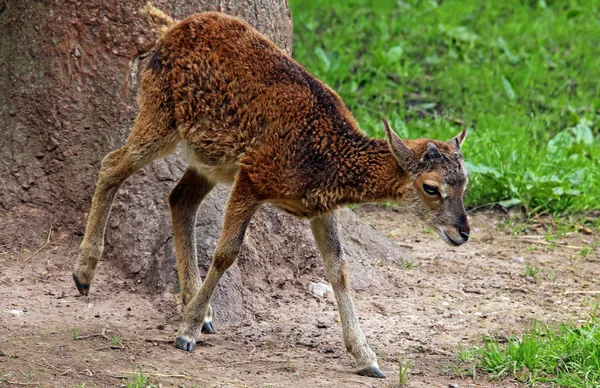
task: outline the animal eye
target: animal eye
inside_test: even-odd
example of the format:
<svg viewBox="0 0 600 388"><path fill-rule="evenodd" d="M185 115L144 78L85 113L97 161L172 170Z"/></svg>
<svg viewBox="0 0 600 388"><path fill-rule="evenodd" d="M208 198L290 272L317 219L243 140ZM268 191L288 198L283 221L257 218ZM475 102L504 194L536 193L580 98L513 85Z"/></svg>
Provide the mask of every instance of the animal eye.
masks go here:
<svg viewBox="0 0 600 388"><path fill-rule="evenodd" d="M426 193L431 196L439 196L440 194L438 188L435 186L430 185L426 184L423 184L423 189L425 192Z"/></svg>

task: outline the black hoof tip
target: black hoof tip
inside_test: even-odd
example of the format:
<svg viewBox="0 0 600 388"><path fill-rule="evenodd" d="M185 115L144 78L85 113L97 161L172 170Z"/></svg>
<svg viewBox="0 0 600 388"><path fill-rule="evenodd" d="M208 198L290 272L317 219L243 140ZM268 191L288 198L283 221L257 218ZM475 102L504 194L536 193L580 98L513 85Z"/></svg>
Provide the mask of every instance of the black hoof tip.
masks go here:
<svg viewBox="0 0 600 388"><path fill-rule="evenodd" d="M73 275L73 279L76 285L78 290L81 295L86 296L89 294L90 285L88 284L81 284L78 278L74 273Z"/></svg>
<svg viewBox="0 0 600 388"><path fill-rule="evenodd" d="M215 331L212 321L204 321L201 331L201 333L206 334L215 334Z"/></svg>
<svg viewBox="0 0 600 388"><path fill-rule="evenodd" d="M365 368L358 370L357 374L364 376L378 378L384 378L386 377L384 373L376 366L370 366Z"/></svg>
<svg viewBox="0 0 600 388"><path fill-rule="evenodd" d="M191 352L193 349L195 344L195 340L190 340L189 338L180 336L176 338L176 346L177 348L182 350Z"/></svg>

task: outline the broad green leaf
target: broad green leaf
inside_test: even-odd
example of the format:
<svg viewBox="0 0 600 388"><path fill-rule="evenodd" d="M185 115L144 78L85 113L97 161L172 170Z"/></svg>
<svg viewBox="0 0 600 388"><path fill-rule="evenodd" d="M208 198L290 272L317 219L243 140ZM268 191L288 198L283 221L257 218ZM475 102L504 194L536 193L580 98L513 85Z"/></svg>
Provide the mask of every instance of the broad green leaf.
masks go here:
<svg viewBox="0 0 600 388"><path fill-rule="evenodd" d="M315 50L315 54L319 57L322 63L324 71L328 71L331 67L331 62L329 58L325 52L321 47L317 47Z"/></svg>
<svg viewBox="0 0 600 388"><path fill-rule="evenodd" d="M512 198L512 199L501 201L498 204L503 207L506 208L510 208L510 207L518 205L522 203L522 202L520 199L516 198Z"/></svg>
<svg viewBox="0 0 600 388"><path fill-rule="evenodd" d="M515 93L511 82L508 77L504 76L502 76L501 81L502 79L502 84L505 92L507 96L510 100L514 100L515 98Z"/></svg>
<svg viewBox="0 0 600 388"><path fill-rule="evenodd" d="M391 48L387 51L387 57L390 61L395 62L399 61L402 56L404 52L404 49L402 45L398 45Z"/></svg>
<svg viewBox="0 0 600 388"><path fill-rule="evenodd" d="M499 178L502 176L499 171L491 167L481 164L475 164L468 161L464 161L468 171L471 173L481 174L495 176L493 177Z"/></svg>
<svg viewBox="0 0 600 388"><path fill-rule="evenodd" d="M571 129L571 130L575 136L575 142L579 144L591 145L594 141L594 137L591 129L584 123L581 122Z"/></svg>

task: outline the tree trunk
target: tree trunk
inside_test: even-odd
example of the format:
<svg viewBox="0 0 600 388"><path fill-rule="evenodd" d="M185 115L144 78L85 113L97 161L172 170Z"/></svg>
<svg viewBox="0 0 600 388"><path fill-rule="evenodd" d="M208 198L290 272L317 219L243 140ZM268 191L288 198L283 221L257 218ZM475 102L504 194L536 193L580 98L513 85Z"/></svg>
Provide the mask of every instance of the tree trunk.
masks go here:
<svg viewBox="0 0 600 388"><path fill-rule="evenodd" d="M63 240L75 248L83 232L101 159L110 151L122 146L137 114L136 98L139 72L145 64L144 57L150 51L157 36L139 10L145 2L126 0L0 0L0 186L0 207L3 223L0 238L1 250L18 250L21 245L44 239L52 227L54 239ZM176 280L169 211L167 201L168 194L185 169L185 164L176 154L155 162L128 180L117 195L107 228L105 258L135 276L150 288L161 290ZM231 268L216 295L214 304L217 320L235 322L242 309L245 292L259 284L272 284L274 275L286 279L303 274L306 269L319 268L317 274L323 277L319 257L306 224L267 207L254 218L238 265ZM156 0L153 4L178 20L200 11L217 10L242 17L291 54L292 28L291 14L286 0ZM207 268L219 234L226 189L218 187L202 205L198 218L198 249L200 267ZM359 226L353 215L348 212L341 218L354 237L359 236L365 241L351 242L348 251L359 268L372 268L368 250L380 257L401 258L403 253L369 229ZM377 274L359 277L358 285L385 283L385 279ZM272 260L285 263L278 273L262 271ZM76 253L74 248L67 260L74 262ZM111 270L101 263L99 272ZM380 244L374 251L373 238Z"/></svg>
<svg viewBox="0 0 600 388"><path fill-rule="evenodd" d="M20 241L43 237L51 226L62 235L82 233L101 159L110 151L122 145L137 114L138 74L144 63L139 59L151 50L157 36L140 10L145 1L106 0L0 0L0 178L1 190L0 204L5 222L0 243L12 246L16 236ZM178 158L172 157L156 163L133 178L115 203L111 225L120 229L120 234L131 242L135 238L143 252L153 251L153 242L168 239L168 225L163 223L165 216L165 195L179 176L183 164ZM178 19L200 11L215 10L235 14L245 19L291 53L292 31L291 15L286 0L255 1L251 0L224 1L212 0L156 0L155 5Z"/></svg>

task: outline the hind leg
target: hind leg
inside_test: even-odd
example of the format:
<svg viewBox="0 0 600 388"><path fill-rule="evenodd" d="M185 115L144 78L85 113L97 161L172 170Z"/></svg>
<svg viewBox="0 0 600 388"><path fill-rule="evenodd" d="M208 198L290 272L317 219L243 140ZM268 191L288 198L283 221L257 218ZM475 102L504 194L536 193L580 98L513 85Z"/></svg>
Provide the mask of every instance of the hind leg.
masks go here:
<svg viewBox="0 0 600 388"><path fill-rule="evenodd" d="M123 147L108 154L102 161L95 192L89 214L84 237L80 246L80 253L73 272L73 278L79 291L83 295L88 295L90 284L93 278L97 264L102 254L104 245L104 233L113 200L119 188L128 177L158 157L171 153L175 147L177 142L176 131L166 135L157 127L158 123L152 123L138 118L130 136Z"/></svg>
<svg viewBox="0 0 600 388"><path fill-rule="evenodd" d="M172 219L177 265L183 305L186 306L199 290L202 284L201 276L198 270L195 231L196 216L199 205L209 192L214 188L215 184L195 169L190 167L186 171L181 179L171 193L169 197ZM202 332L210 334L214 333L212 322L212 310L209 305L209 310L202 327Z"/></svg>
<svg viewBox="0 0 600 388"><path fill-rule="evenodd" d="M242 171L237 177L226 207L223 228L208 272L201 287L185 308L182 321L178 330L176 340L177 348L188 351L192 351L196 341L200 335L210 307L209 303L213 293L220 279L225 272L235 261L241 248L246 230L252 216L260 206L261 202L256 196L247 178Z"/></svg>

